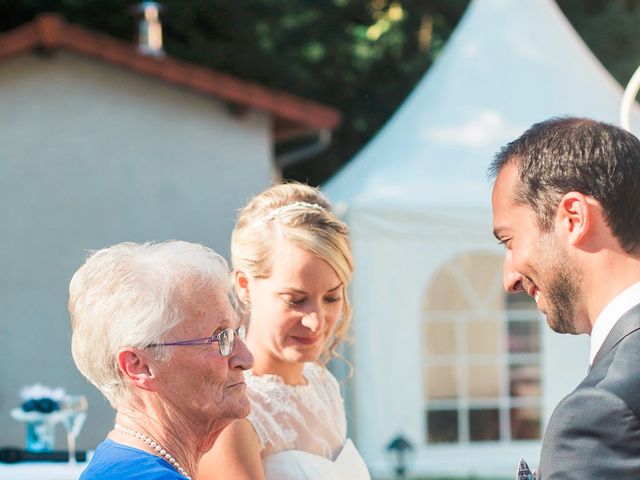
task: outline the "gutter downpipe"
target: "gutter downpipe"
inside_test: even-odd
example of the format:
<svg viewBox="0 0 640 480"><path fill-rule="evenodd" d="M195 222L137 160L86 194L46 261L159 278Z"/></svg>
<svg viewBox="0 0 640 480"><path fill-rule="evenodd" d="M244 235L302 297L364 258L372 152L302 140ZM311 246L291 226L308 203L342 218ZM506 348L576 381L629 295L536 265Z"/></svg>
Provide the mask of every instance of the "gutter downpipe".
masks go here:
<svg viewBox="0 0 640 480"><path fill-rule="evenodd" d="M281 169L300 162L320 153L327 149L331 143L332 139L332 134L330 130L323 129L318 131L317 138L315 141L309 144L285 153L275 156L275 163Z"/></svg>

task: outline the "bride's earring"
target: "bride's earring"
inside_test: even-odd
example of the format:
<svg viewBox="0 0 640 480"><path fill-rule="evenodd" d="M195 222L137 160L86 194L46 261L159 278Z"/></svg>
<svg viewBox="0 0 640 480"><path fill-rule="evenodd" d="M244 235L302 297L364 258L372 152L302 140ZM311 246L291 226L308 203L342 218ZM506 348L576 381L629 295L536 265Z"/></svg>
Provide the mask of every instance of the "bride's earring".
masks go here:
<svg viewBox="0 0 640 480"><path fill-rule="evenodd" d="M241 316L241 322L245 327L245 328L249 326L251 315L251 304L248 298L244 297L245 298L240 299L241 307L240 318Z"/></svg>

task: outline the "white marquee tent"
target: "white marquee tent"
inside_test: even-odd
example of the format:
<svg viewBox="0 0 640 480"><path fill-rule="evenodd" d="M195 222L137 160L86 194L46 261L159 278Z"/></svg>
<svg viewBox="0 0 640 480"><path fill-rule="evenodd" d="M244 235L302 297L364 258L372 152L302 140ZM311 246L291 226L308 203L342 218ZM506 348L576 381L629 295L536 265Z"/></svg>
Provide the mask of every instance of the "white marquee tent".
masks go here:
<svg viewBox="0 0 640 480"><path fill-rule="evenodd" d="M355 314L354 377L351 412L357 443L373 472L388 474L391 462L384 448L393 437L401 433L415 445L412 471L434 474L512 475L520 455L536 466L539 453L539 439L515 436L512 413L519 404L509 378L514 357L538 363L539 389L527 401L538 402L542 427L557 402L585 375L588 358L588 338L555 335L541 325L536 352L518 357L500 342L494 349L471 344L492 330L512 342L505 315L506 301L502 291L500 264L502 252L491 235L490 183L485 172L496 151L535 122L557 115L585 116L617 124L622 89L584 44L552 0L473 0L438 60L376 137L323 187L350 226L357 268L351 292ZM425 415L431 401L439 401L451 397L449 411L455 413L453 433L444 434L447 441L429 441L429 423L454 418ZM471 363L489 361L486 353L496 354L496 400L482 377ZM443 304L457 315L448 351L445 323L432 330L424 323L443 314ZM495 437L483 438L474 422L483 425L482 410L500 426ZM487 330L480 321L473 331L474 321L501 307L501 326ZM434 374L446 363L455 380ZM638 108L632 112L632 126L640 123ZM454 303L468 301L465 315ZM438 379L455 383L446 388ZM442 337L428 337L435 332L445 332ZM425 350L439 354L429 358ZM441 366L429 367L431 359Z"/></svg>

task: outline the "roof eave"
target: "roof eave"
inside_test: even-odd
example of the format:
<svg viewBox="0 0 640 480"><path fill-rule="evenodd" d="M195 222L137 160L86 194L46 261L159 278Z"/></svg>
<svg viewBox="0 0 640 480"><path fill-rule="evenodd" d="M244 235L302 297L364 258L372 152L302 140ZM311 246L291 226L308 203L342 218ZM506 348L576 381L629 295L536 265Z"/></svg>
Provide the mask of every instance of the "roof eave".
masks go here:
<svg viewBox="0 0 640 480"><path fill-rule="evenodd" d="M288 139L312 132L335 129L341 122L341 113L333 108L285 93L265 88L259 84L239 79L223 73L177 60L167 56L159 57L148 56L138 52L135 46L115 38L68 23L59 14L43 13L31 22L0 35L0 60L34 50L50 52L60 49L80 54L185 88L207 95L213 96L241 110L258 109L273 115L273 135L276 140Z"/></svg>

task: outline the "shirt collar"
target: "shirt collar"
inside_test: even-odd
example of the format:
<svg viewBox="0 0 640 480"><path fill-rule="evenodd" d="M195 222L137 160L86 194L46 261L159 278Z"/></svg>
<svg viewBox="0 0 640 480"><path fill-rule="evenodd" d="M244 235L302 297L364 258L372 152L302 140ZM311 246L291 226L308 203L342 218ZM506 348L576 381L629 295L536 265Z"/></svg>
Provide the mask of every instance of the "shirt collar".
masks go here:
<svg viewBox="0 0 640 480"><path fill-rule="evenodd" d="M593 326L591 334L590 363L591 365L597 353L615 324L624 314L636 305L640 303L640 282L634 284L616 296L613 300L609 302L598 316Z"/></svg>

